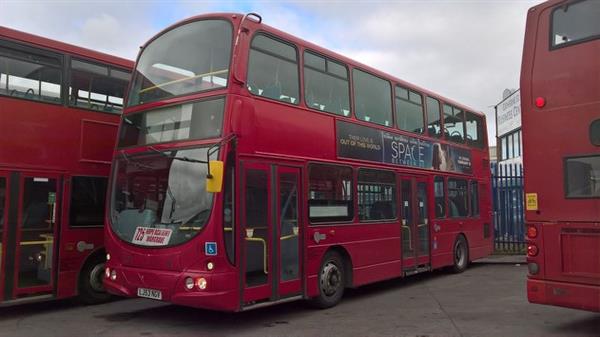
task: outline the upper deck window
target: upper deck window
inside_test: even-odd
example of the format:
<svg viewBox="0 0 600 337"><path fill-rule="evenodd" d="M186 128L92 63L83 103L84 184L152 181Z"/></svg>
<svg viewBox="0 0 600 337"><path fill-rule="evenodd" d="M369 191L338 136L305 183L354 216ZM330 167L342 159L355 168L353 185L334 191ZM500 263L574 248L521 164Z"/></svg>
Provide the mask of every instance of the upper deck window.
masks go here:
<svg viewBox="0 0 600 337"><path fill-rule="evenodd" d="M440 139L442 133L441 118L440 104L438 100L427 96L427 109L428 131L429 135Z"/></svg>
<svg viewBox="0 0 600 337"><path fill-rule="evenodd" d="M554 48L568 45L587 40L598 38L600 37L600 1L594 0L585 0L571 3L557 7L552 13L551 31L551 46Z"/></svg>
<svg viewBox="0 0 600 337"><path fill-rule="evenodd" d="M0 94L19 98L56 103L61 103L62 73L62 56L55 54L26 47L7 42L0 41Z"/></svg>
<svg viewBox="0 0 600 337"><path fill-rule="evenodd" d="M247 85L248 89L252 94L284 102L295 104L299 104L299 84L298 65L296 48L293 46L262 34L257 34L252 41L249 59Z"/></svg>
<svg viewBox="0 0 600 337"><path fill-rule="evenodd" d="M71 60L71 74L69 90L69 105L76 107L81 107L101 111L118 113L122 110L124 94L130 77L130 73L125 71L112 68L105 65L91 63L75 59Z"/></svg>
<svg viewBox="0 0 600 337"><path fill-rule="evenodd" d="M231 53L232 27L230 23L223 20L201 20L179 26L161 35L149 43L142 52L138 60L134 74L128 105L132 106L182 95L226 87L228 78Z"/></svg>
<svg viewBox="0 0 600 337"><path fill-rule="evenodd" d="M458 143L464 143L464 112L458 108L445 104L444 105L444 131L446 139Z"/></svg>
<svg viewBox="0 0 600 337"><path fill-rule="evenodd" d="M466 112L466 135L467 143L472 146L479 148L483 148L484 143L483 138L484 140L483 133L483 117L470 112Z"/></svg>
<svg viewBox="0 0 600 337"><path fill-rule="evenodd" d="M304 55L305 100L307 106L311 108L344 116L350 116L350 110L348 72L345 66L332 60L323 57L307 51Z"/></svg>
<svg viewBox="0 0 600 337"><path fill-rule="evenodd" d="M382 125L389 126L393 126L392 116L391 86L389 82L383 79L357 69L353 69L353 78L355 109L355 114L358 119Z"/></svg>
<svg viewBox="0 0 600 337"><path fill-rule="evenodd" d="M422 96L417 92L398 86L395 89L396 113L396 122L399 128L402 130L418 133L423 133L424 129L423 104Z"/></svg>
<svg viewBox="0 0 600 337"><path fill-rule="evenodd" d="M224 98L201 101L166 107L123 116L118 143L118 147L126 147L192 139L206 139L219 137L222 131L224 104Z"/></svg>

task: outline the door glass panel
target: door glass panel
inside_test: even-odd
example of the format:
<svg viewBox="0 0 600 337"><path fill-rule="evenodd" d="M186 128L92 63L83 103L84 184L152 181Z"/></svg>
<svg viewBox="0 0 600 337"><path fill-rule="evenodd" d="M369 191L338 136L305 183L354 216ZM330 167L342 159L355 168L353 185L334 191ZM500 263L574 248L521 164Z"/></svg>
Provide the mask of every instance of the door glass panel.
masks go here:
<svg viewBox="0 0 600 337"><path fill-rule="evenodd" d="M411 180L403 180L402 184L402 245L403 257L405 258L414 256L414 249L412 239L413 230L412 225L413 225L412 202L412 197Z"/></svg>
<svg viewBox="0 0 600 337"><path fill-rule="evenodd" d="M245 183L246 181L245 202L245 220L246 270L246 286L254 286L266 284L268 280L268 256L267 241L269 229L268 218L268 187L267 172L262 170L250 169L246 171Z"/></svg>
<svg viewBox="0 0 600 337"><path fill-rule="evenodd" d="M5 211L6 195L6 178L2 177L0 177L0 275L2 272L3 262L2 258L3 246L3 242L2 242L4 226Z"/></svg>
<svg viewBox="0 0 600 337"><path fill-rule="evenodd" d="M298 278L299 266L299 246L298 235L299 231L298 212L298 179L296 174L292 173L282 173L279 178L280 204L279 220L280 226L281 271L280 276L281 281L293 280Z"/></svg>
<svg viewBox="0 0 600 337"><path fill-rule="evenodd" d="M18 288L46 285L51 284L53 254L54 228L57 210L56 195L56 179L28 177L24 181L20 246L20 255L18 263Z"/></svg>
<svg viewBox="0 0 600 337"><path fill-rule="evenodd" d="M417 185L418 219L418 224L419 256L425 256L429 255L429 234L427 212L427 198L426 183L420 181Z"/></svg>

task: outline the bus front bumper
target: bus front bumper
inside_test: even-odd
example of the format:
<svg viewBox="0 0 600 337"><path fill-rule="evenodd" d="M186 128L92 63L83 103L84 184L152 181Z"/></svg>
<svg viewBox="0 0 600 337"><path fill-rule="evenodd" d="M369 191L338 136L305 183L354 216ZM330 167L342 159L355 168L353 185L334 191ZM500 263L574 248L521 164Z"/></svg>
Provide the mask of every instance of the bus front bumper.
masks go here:
<svg viewBox="0 0 600 337"><path fill-rule="evenodd" d="M534 279L527 279L527 293L529 302L533 303L559 306L596 312L600 312L600 286L587 285Z"/></svg>
<svg viewBox="0 0 600 337"><path fill-rule="evenodd" d="M203 273L181 272L151 271L128 267L116 267L116 280L104 277L104 286L109 293L120 296L138 298L138 289L147 289L160 292L160 301L181 305L205 309L224 311L239 311L239 292L235 286L237 278L235 273ZM194 285L193 289L186 289L184 280L189 277L195 280L201 277L206 280L206 289L200 289Z"/></svg>

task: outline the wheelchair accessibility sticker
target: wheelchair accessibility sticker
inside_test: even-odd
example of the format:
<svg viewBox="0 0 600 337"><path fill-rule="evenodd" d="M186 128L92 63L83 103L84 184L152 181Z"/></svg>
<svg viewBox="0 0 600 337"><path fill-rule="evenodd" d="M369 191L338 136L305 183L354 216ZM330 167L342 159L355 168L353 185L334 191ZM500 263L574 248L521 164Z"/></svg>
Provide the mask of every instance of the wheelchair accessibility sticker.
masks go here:
<svg viewBox="0 0 600 337"><path fill-rule="evenodd" d="M217 254L217 243L215 242L206 242L205 245L205 255L210 256L216 256Z"/></svg>

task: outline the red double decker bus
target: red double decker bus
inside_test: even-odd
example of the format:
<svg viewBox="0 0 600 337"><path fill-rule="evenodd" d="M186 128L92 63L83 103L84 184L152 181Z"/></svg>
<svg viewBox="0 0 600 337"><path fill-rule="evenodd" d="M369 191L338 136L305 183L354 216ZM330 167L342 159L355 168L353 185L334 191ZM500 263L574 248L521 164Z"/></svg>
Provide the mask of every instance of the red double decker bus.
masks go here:
<svg viewBox="0 0 600 337"><path fill-rule="evenodd" d="M600 62L600 1L549 1L530 9L528 13L521 76L522 122L524 157L529 274L527 284L529 302L600 311Z"/></svg>
<svg viewBox="0 0 600 337"><path fill-rule="evenodd" d="M226 311L238 311L296 299L311 299L318 307L333 307L341 298L345 288L450 266L460 273L471 261L492 252L489 157L484 116L464 106L261 23L259 15L211 14L188 19L164 30L143 46L138 58L114 156L106 230L107 262L105 285L109 292L127 297L145 297L183 305Z"/></svg>
<svg viewBox="0 0 600 337"><path fill-rule="evenodd" d="M134 62L2 27L0 27L0 305L4 305L79 295L87 304L104 300L108 297L102 286L103 265L105 256L102 236L107 182L125 91Z"/></svg>

